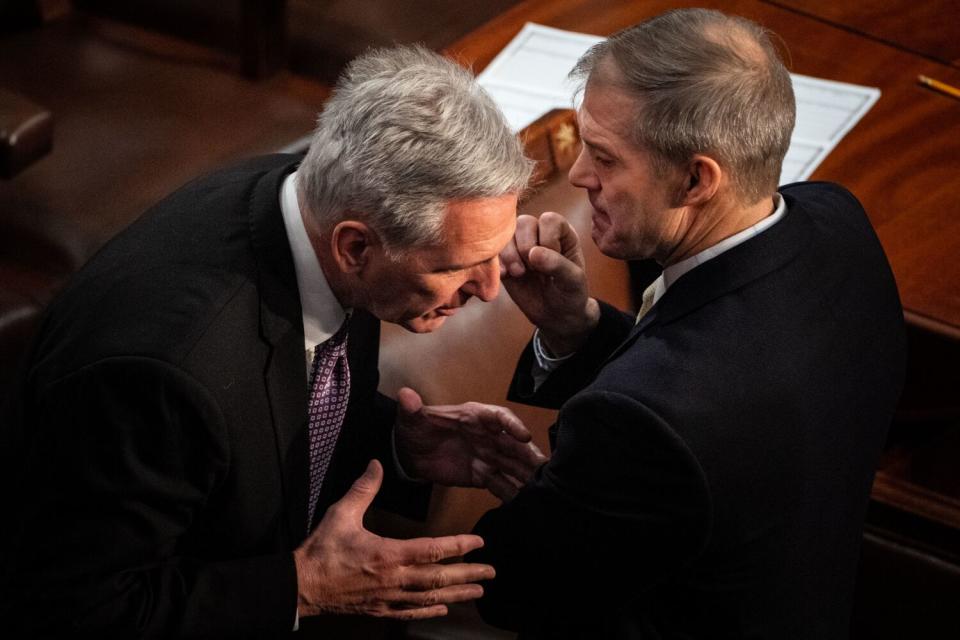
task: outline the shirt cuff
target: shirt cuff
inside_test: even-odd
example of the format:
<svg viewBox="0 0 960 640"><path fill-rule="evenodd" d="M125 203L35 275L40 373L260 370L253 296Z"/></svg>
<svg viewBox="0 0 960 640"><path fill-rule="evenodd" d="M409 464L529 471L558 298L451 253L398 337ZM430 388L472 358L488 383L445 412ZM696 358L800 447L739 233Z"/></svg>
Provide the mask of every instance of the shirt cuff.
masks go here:
<svg viewBox="0 0 960 640"><path fill-rule="evenodd" d="M557 357L550 353L546 346L541 343L539 328L534 333L532 344L535 360L533 364L531 373L534 383L534 392L544 383L551 373L560 367L562 363L571 358L576 352Z"/></svg>

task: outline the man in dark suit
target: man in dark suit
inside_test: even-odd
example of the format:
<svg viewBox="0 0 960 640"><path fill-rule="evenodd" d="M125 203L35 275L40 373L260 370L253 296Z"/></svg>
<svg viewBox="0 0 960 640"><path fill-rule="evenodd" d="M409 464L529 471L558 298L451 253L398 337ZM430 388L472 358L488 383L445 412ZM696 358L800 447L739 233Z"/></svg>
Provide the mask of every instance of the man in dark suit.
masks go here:
<svg viewBox="0 0 960 640"><path fill-rule="evenodd" d="M874 470L901 386L904 367L902 313L889 265L858 201L841 187L823 182L776 187L793 126L795 109L790 77L760 26L705 9L670 12L617 34L588 52L574 71L586 80L584 99L578 115L583 148L568 177L586 191L593 206L592 237L604 254L621 259L655 258L665 269L644 294L639 319L589 298L577 235L558 213L520 218L514 243L502 255L505 287L539 331L519 362L511 398L561 410L552 435L553 456L513 500L486 514L474 529L487 543L467 559L495 564L498 574L477 606L488 621L542 638L846 638L862 524Z"/></svg>
<svg viewBox="0 0 960 640"><path fill-rule="evenodd" d="M499 292L498 254L514 233L517 198L530 176L530 163L491 100L475 86L469 72L421 48L372 51L351 63L321 117L307 157L274 156L252 160L189 184L154 207L94 257L50 307L30 360L14 418L4 424L4 447L10 458L2 564L2 629L13 636L182 637L286 636L306 616L343 613L408 618L444 615L447 603L476 598L493 568L477 563L440 564L483 544L475 535L409 540L382 539L363 528L363 514L376 496L382 505L416 517L426 510L430 482L487 488L505 498L543 461L519 419L501 408L473 404L432 412L413 390L402 389L398 404L376 392L380 319L422 332L436 329L472 296L489 301Z"/></svg>

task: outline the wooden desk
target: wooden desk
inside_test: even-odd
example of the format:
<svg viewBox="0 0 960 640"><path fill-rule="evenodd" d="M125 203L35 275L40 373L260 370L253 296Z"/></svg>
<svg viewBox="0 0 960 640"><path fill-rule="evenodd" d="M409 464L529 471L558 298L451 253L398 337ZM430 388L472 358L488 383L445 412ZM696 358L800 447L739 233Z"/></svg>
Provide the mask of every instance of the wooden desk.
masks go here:
<svg viewBox="0 0 960 640"><path fill-rule="evenodd" d="M877 104L816 171L811 179L837 181L852 190L863 202L892 263L909 323L960 340L960 202L956 197L960 159L960 101L933 92L918 85L915 78L921 73L960 87L960 70L791 10L755 0L678 2L674 0L527 0L449 47L448 52L482 70L527 21L603 36L674 7L705 6L748 17L768 27L782 37L788 49L791 72L878 87L883 93Z"/></svg>
<svg viewBox="0 0 960 640"><path fill-rule="evenodd" d="M771 4L781 6L839 26L860 34L955 67L960 67L960 5L954 0L864 0L857 2L838 2L834 0L766 0Z"/></svg>

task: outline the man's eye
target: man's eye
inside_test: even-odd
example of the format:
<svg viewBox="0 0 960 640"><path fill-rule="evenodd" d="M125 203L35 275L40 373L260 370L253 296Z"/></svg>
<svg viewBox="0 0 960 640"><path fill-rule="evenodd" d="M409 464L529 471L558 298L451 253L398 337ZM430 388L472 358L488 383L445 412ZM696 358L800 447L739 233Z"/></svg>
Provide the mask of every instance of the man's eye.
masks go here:
<svg viewBox="0 0 960 640"><path fill-rule="evenodd" d="M610 167L614 162L608 158L600 156L595 156L594 159L595 163L603 167Z"/></svg>

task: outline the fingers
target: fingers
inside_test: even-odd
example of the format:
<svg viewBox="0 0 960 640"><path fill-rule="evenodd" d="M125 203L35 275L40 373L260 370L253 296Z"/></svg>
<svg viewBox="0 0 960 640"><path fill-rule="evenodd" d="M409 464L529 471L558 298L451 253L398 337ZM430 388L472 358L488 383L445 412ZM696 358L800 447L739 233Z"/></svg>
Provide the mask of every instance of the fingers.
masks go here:
<svg viewBox="0 0 960 640"><path fill-rule="evenodd" d="M471 412L467 414L464 418L474 417L477 423L491 434L505 433L520 442L526 443L532 440L532 434L526 426L510 409L501 406L476 403L467 403L463 408L472 408Z"/></svg>
<svg viewBox="0 0 960 640"><path fill-rule="evenodd" d="M357 517L362 521L363 515L369 507L380 488L383 478L383 468L377 460L371 460L365 471L352 485L343 498L330 508Z"/></svg>
<svg viewBox="0 0 960 640"><path fill-rule="evenodd" d="M572 260L553 250L543 247L534 247L529 253L527 263L529 268L546 276L552 277L555 285L563 289L569 289L573 291L579 291L584 288L585 273L581 266Z"/></svg>
<svg viewBox="0 0 960 640"><path fill-rule="evenodd" d="M569 235L570 226L562 215L550 211L542 213L538 220L538 245L542 247L550 249L560 254L564 253L563 239Z"/></svg>
<svg viewBox="0 0 960 640"><path fill-rule="evenodd" d="M434 591L456 586L477 587L469 583L487 580L495 578L495 570L491 565L472 563L458 563L454 564L438 564L418 565L407 568L404 573L401 586L405 591ZM447 600L440 600L435 602L422 604L435 604L441 602L450 602Z"/></svg>
<svg viewBox="0 0 960 640"><path fill-rule="evenodd" d="M578 234L571 224L560 214L553 212L544 212L539 219L540 246L548 248L581 265L583 261Z"/></svg>
<svg viewBox="0 0 960 640"><path fill-rule="evenodd" d="M518 488L533 476L536 471L547 459L533 443L522 445L513 441L507 441L504 435L503 442L498 444L502 450L489 450L480 452L478 457L471 463L475 486L485 487L498 497L502 499L512 498ZM510 484L506 484L501 476L506 476Z"/></svg>
<svg viewBox="0 0 960 640"><path fill-rule="evenodd" d="M539 466L546 462L546 458L533 443L521 444L501 438L497 445L497 450L490 452L484 452L483 460L489 467L498 472L507 474L524 481L530 478Z"/></svg>
<svg viewBox="0 0 960 640"><path fill-rule="evenodd" d="M506 502L514 498L522 485L517 479L509 475L501 473L495 473L488 476L486 482L486 486L487 490L500 500Z"/></svg>
<svg viewBox="0 0 960 640"><path fill-rule="evenodd" d="M519 217L510 259L511 263L521 262L524 271L515 274L516 269L508 269L511 276L522 275L528 268L545 276L557 277L573 286L579 287L583 278L583 260L577 233L561 214L547 211L538 218L526 216Z"/></svg>
<svg viewBox="0 0 960 640"><path fill-rule="evenodd" d="M403 607L428 607L472 600L483 596L483 586L476 584L458 584L441 588L422 590L398 591L389 595L393 608L402 610Z"/></svg>
<svg viewBox="0 0 960 640"><path fill-rule="evenodd" d="M483 540L478 536L467 534L430 538L418 538L407 540L397 541L397 551L401 564L409 565L420 564L433 564L448 558L463 556L467 553L483 546Z"/></svg>
<svg viewBox="0 0 960 640"><path fill-rule="evenodd" d="M458 405L436 405L422 406L418 409L436 425L452 428L459 428L465 425L480 428L483 433L490 435L497 435L503 433L520 442L530 442L533 435L520 419L508 408L496 405L485 404L477 402L468 402ZM401 391L398 395L398 400L402 400Z"/></svg>
<svg viewBox="0 0 960 640"><path fill-rule="evenodd" d="M517 220L517 224L514 238L517 251L522 260L526 263L526 259L531 248L539 245L539 220L532 216L519 216Z"/></svg>
<svg viewBox="0 0 960 640"><path fill-rule="evenodd" d="M529 267L529 253L535 246L551 250L569 259L575 259L580 255L579 248L579 238L576 232L563 215L550 211L542 213L537 219L530 216L521 224L519 218L515 236L517 251Z"/></svg>
<svg viewBox="0 0 960 640"><path fill-rule="evenodd" d="M407 387L402 387L397 394L397 399L400 409L403 414L411 415L417 413L423 406L422 398L417 392L412 389Z"/></svg>
<svg viewBox="0 0 960 640"><path fill-rule="evenodd" d="M444 616L448 614L448 608L444 605L433 605L433 606L418 608L395 608L389 609L378 614L382 617L400 620L414 620L425 619Z"/></svg>
<svg viewBox="0 0 960 640"><path fill-rule="evenodd" d="M537 241L537 218L529 215L520 215L517 219L516 231L513 238L500 253L501 275L507 274L511 277L517 278L522 276L526 271L526 256L531 246L535 245Z"/></svg>

